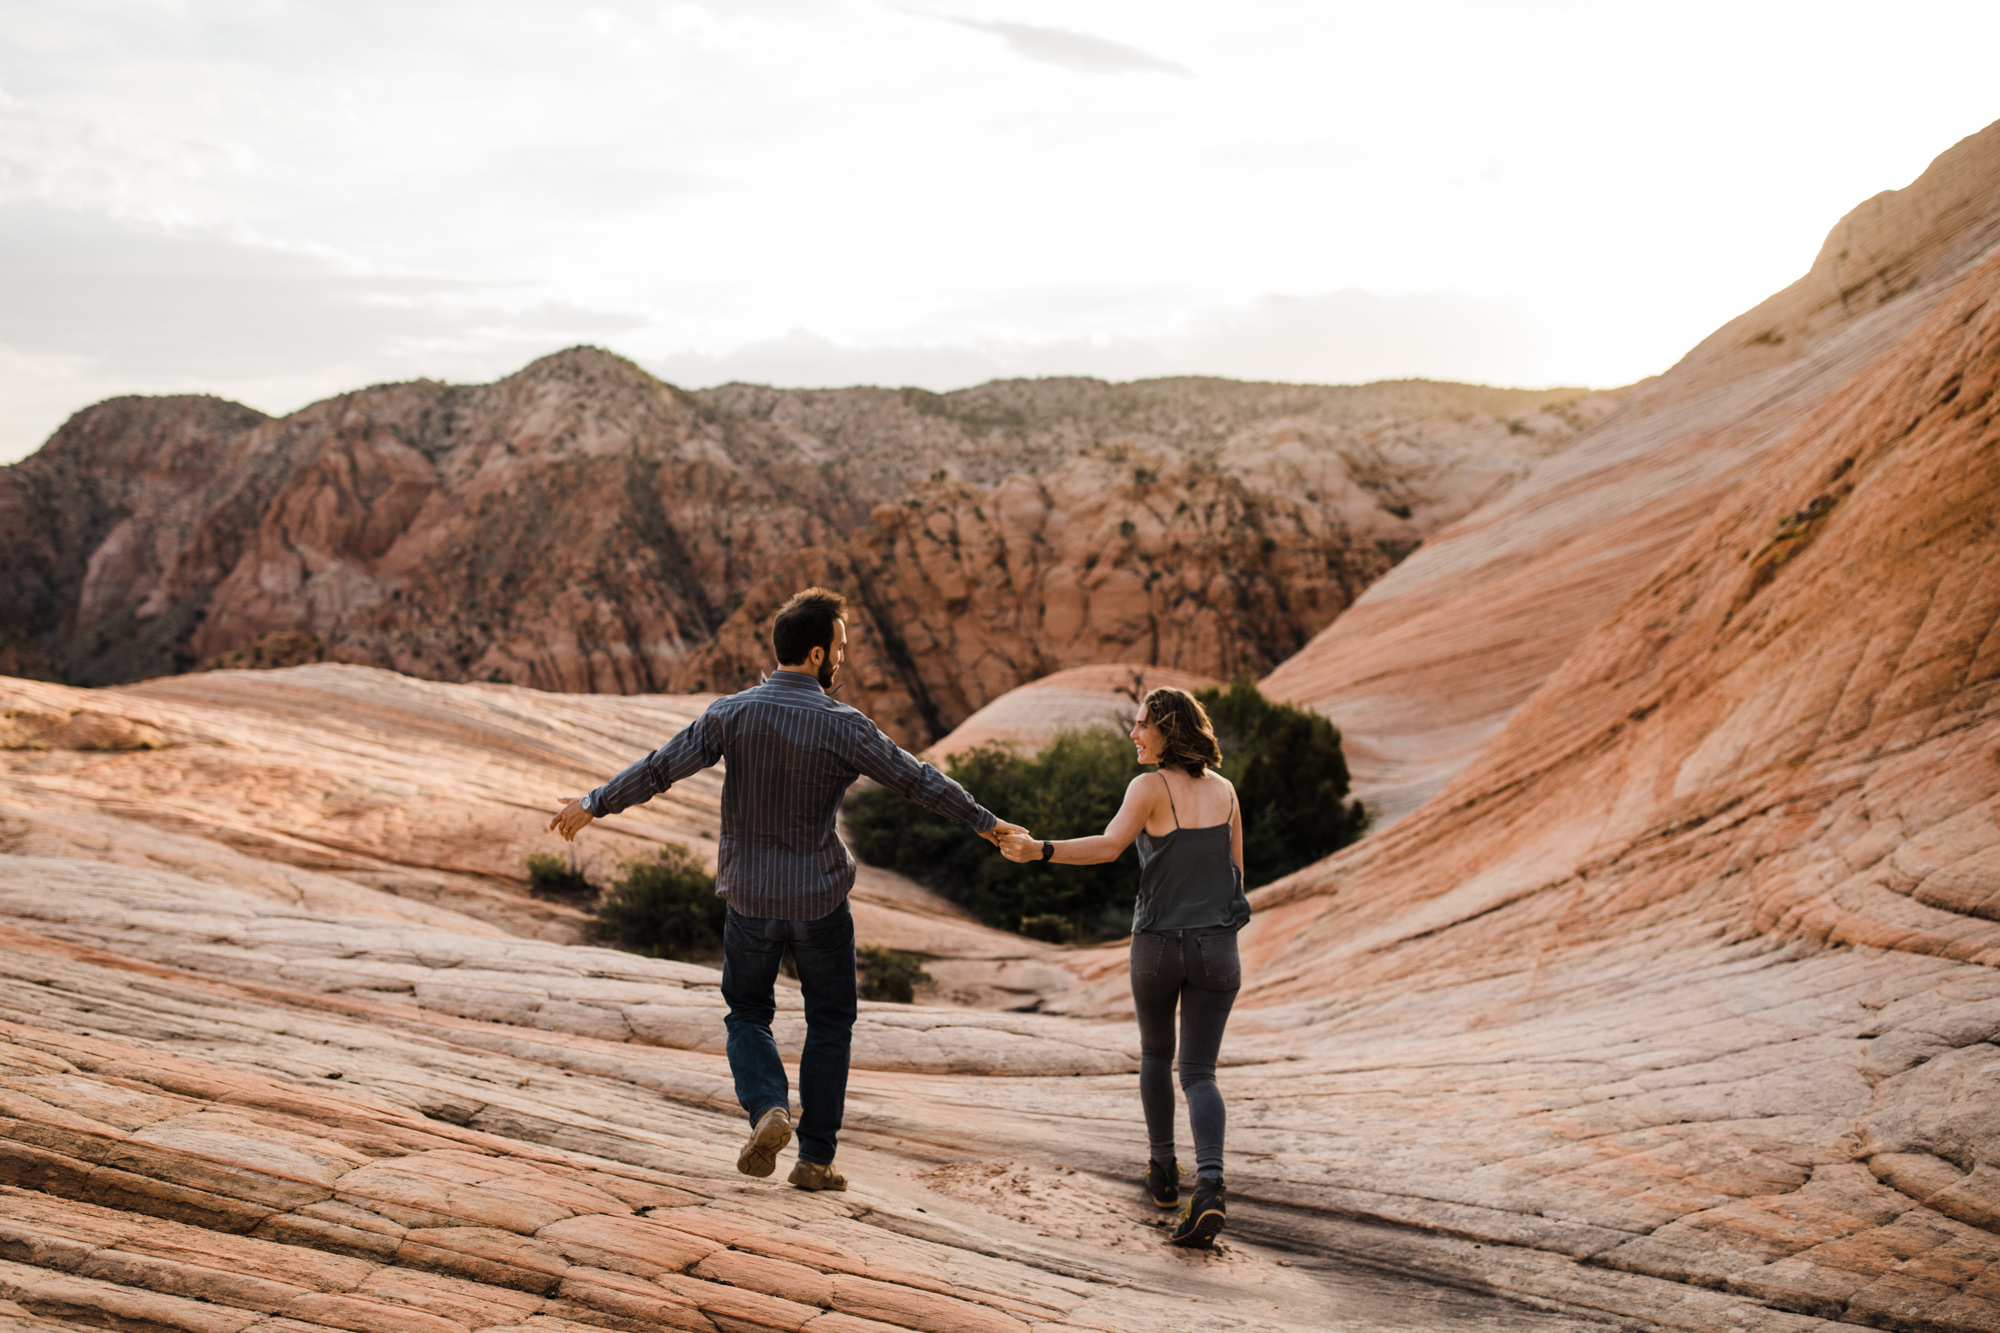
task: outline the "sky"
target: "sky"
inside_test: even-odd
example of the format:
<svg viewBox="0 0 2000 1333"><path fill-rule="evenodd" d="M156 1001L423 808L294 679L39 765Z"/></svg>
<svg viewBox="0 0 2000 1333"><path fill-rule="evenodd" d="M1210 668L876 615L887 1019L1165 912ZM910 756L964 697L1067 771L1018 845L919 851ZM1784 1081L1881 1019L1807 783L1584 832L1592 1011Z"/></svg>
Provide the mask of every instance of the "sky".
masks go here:
<svg viewBox="0 0 2000 1333"><path fill-rule="evenodd" d="M773 0L578 4L496 0L0 0L0 463L31 453L71 412L117 393L215 392L276 414L363 384L405 379L490 380L579 341L610 347L675 383L912 384L942 390L1011 375L1087 374L1118 380L1182 373L1334 383L1412 376L1525 386L1622 384L1666 369L1706 333L1802 275L1838 217L2000 116L2000 5L1520 0L1191 4L1175 0Z"/></svg>

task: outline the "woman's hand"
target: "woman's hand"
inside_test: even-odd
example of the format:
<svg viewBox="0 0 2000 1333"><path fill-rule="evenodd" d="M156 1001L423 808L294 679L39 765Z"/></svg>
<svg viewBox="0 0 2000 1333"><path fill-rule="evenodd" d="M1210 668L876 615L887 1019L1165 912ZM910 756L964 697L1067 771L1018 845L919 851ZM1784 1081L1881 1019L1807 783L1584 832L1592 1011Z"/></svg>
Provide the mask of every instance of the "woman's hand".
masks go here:
<svg viewBox="0 0 2000 1333"><path fill-rule="evenodd" d="M1001 840L1000 848L1008 860L1019 863L1036 862L1042 860L1042 841L1024 831L1006 834Z"/></svg>

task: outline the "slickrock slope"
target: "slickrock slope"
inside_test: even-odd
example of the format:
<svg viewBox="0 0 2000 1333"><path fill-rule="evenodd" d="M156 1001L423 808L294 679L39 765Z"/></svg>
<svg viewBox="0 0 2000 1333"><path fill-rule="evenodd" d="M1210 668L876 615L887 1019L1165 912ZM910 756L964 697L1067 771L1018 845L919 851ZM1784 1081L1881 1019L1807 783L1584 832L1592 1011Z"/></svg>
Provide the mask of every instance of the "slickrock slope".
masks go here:
<svg viewBox="0 0 2000 1333"><path fill-rule="evenodd" d="M1487 746L1512 713L1795 426L1914 328L2000 239L2000 123L1943 153L1915 183L1870 199L1836 225L1807 276L1706 339L1669 372L1629 393L1614 413L1517 487L1434 536L1265 682L1267 692L1326 712L1342 729L1357 789L1382 827L1418 807Z"/></svg>
<svg viewBox="0 0 2000 1333"><path fill-rule="evenodd" d="M986 744L1010 745L1030 754L1042 748L1060 732L1106 727L1121 731L1128 730L1136 704L1153 688L1173 687L1191 691L1218 686L1218 680L1166 668L1107 664L1062 670L1010 691L979 710L926 752L938 760Z"/></svg>
<svg viewBox="0 0 2000 1333"><path fill-rule="evenodd" d="M808 1196L730 1170L742 1127L729 1089L715 969L564 945L573 917L524 898L509 877L523 848L541 846L549 801L691 717L701 700L542 695L519 687L426 683L344 664L209 674L97 691L6 681L0 815L0 1326L208 1330L695 1330L1348 1329L1601 1327L1573 1289L1503 1276L1497 1296L1476 1251L1435 1256L1446 1285L1330 1262L1281 1226L1244 1234L1210 1256L1162 1248L1157 1213L1132 1185L1136 1108L1131 1027L1022 1013L864 1003L842 1160L855 1185L842 1197ZM1031 989L1068 953L984 931L881 876L856 903L861 937L945 953L931 968L988 961ZM712 778L590 829L584 854L603 858L713 827ZM1363 1229L1342 1242L1392 1271L1411 1257ZM796 992L781 994L778 1037L795 1055L802 1024Z"/></svg>
<svg viewBox="0 0 2000 1333"><path fill-rule="evenodd" d="M27 636L68 679L93 686L183 670L197 663L279 665L330 657L442 680L504 681L575 692L737 689L765 665L764 623L780 598L816 577L855 593L857 640L847 691L906 743L927 744L1004 689L1061 666L1135 657L1217 674L1267 669L1304 642L1421 537L1505 487L1604 413L1616 397L1410 382L1337 389L1173 379L1122 386L1073 379L996 384L947 396L891 390L681 392L601 350L574 348L493 385L400 384L357 391L276 420L213 398L117 399L78 414L34 457L0 471L0 642Z"/></svg>
<svg viewBox="0 0 2000 1333"><path fill-rule="evenodd" d="M560 798L586 790L671 735L700 712L707 697L561 696L510 686L447 686L346 664L273 671L201 673L95 692L29 681L0 681L0 852L75 857L167 872L290 906L572 943L584 938L578 910L527 896L522 862L530 852L561 850L545 827ZM899 876L862 866L855 907L862 942L926 954L943 993L964 1002L1012 1007L1067 990L1075 978L1052 961L1061 951L978 925L962 910ZM618 863L677 841L713 867L721 777L712 771L595 830L576 851L579 867L601 883L616 875Z"/></svg>
<svg viewBox="0 0 2000 1333"><path fill-rule="evenodd" d="M1286 1141L1304 1173L1253 1171L1245 1190L1568 1254L1601 1269L1669 1277L1825 1318L1898 1329L2000 1329L2000 672L2000 255L1939 298L1924 321L1780 439L1439 797L1388 831L1252 897L1259 914L1245 933L1252 1013L1326 1056L1262 1080L1255 1107L1231 1108L1249 1143Z"/></svg>

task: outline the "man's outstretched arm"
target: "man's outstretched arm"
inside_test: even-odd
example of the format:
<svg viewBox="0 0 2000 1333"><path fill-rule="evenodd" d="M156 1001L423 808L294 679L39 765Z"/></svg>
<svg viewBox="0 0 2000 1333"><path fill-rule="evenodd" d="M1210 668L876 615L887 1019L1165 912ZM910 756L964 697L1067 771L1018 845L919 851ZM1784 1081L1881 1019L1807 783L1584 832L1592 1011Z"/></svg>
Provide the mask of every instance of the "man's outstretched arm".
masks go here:
<svg viewBox="0 0 2000 1333"><path fill-rule="evenodd" d="M999 818L982 806L959 784L900 748L877 728L871 725L857 737L855 752L849 756L857 770L907 799L943 817L968 825L997 848L1005 833L1026 831Z"/></svg>
<svg viewBox="0 0 2000 1333"><path fill-rule="evenodd" d="M548 827L569 841L593 820L647 801L679 781L716 763L721 756L720 731L706 712L661 747L631 765L607 783L584 796L566 798Z"/></svg>

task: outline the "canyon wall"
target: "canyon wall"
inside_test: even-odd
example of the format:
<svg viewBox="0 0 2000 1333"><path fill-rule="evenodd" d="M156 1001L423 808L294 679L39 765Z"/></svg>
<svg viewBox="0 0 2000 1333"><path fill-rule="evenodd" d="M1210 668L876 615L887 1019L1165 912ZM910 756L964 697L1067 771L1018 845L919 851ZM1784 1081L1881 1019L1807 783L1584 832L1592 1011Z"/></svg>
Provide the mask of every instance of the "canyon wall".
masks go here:
<svg viewBox="0 0 2000 1333"><path fill-rule="evenodd" d="M623 693L737 689L768 668L768 618L785 596L812 580L841 586L855 598L853 664L843 694L914 745L934 739L998 693L1056 668L1100 661L1160 662L1214 675L1263 672L1297 648L1427 534L1508 486L1605 412L1616 397L1409 382L1339 389L1178 379L1118 386L1092 381L1019 381L939 396L914 390L775 391L741 385L689 395L602 351L576 348L491 385L401 384L357 391L276 420L213 398L117 399L78 414L36 455L0 472L0 646L22 671L99 685L210 665L264 665L332 658L428 677Z"/></svg>

